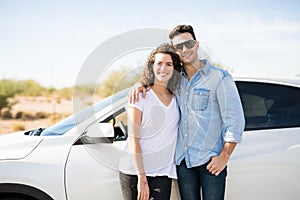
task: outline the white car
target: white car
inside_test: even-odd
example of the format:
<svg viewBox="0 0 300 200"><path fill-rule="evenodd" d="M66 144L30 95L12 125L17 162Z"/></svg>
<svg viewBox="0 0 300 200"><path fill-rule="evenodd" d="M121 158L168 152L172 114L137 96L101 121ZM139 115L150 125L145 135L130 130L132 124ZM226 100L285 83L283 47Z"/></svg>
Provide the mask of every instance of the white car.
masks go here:
<svg viewBox="0 0 300 200"><path fill-rule="evenodd" d="M123 148L126 137L126 108L128 89L101 101L76 114L69 117L48 128L8 134L0 137L0 200L78 200L121 199L121 193L118 178L118 164L124 155ZM226 192L226 200L264 200L268 199L277 200L287 199L292 200L300 199L300 79L255 79L239 78L236 82L242 100L246 121L246 126L242 143L237 146L229 162ZM171 199L180 199L176 182L174 181Z"/></svg>

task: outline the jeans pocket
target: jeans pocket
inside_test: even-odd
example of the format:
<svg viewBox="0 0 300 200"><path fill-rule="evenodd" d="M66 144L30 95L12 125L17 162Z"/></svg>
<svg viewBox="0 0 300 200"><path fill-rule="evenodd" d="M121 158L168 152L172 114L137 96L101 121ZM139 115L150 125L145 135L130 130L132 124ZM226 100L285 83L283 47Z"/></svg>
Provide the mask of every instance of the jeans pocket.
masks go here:
<svg viewBox="0 0 300 200"><path fill-rule="evenodd" d="M193 92L192 101L192 107L194 110L203 111L207 108L209 100L210 92L208 89L202 88L195 88Z"/></svg>

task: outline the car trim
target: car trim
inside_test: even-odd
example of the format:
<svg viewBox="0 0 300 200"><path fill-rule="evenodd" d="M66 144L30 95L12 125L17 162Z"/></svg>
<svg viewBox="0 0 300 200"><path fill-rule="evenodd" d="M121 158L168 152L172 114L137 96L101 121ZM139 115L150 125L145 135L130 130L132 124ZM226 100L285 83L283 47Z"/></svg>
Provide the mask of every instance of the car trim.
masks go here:
<svg viewBox="0 0 300 200"><path fill-rule="evenodd" d="M265 78L255 77L234 77L234 80L237 82L249 82L266 83L280 85L290 86L295 87L300 87L300 79L294 78L275 78L269 77Z"/></svg>
<svg viewBox="0 0 300 200"><path fill-rule="evenodd" d="M76 145L92 144L103 143L113 143L114 138L112 137L96 138L90 138L86 136L84 136L80 138L73 144Z"/></svg>
<svg viewBox="0 0 300 200"><path fill-rule="evenodd" d="M299 128L299 125L291 125L289 126L282 126L266 127L256 127L254 128L250 127L252 128L247 128L245 127L244 131L254 131L263 130L267 130L272 129L270 130L283 129L298 128Z"/></svg>

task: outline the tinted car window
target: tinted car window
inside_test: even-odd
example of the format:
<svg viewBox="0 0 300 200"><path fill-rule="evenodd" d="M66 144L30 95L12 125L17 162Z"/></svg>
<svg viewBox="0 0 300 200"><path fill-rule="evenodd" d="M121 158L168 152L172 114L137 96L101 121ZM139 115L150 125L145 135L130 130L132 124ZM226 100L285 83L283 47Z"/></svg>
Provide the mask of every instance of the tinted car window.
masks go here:
<svg viewBox="0 0 300 200"><path fill-rule="evenodd" d="M254 130L275 128L296 127L300 127L300 89L295 87L272 84L252 82L243 82L237 81L236 83L238 88L243 106L246 122L245 130Z"/></svg>

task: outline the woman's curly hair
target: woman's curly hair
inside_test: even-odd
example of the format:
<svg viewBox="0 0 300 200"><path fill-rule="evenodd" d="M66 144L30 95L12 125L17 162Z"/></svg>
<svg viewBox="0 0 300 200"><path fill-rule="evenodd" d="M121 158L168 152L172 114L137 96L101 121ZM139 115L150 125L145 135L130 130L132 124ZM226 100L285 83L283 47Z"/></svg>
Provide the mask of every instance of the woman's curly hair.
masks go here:
<svg viewBox="0 0 300 200"><path fill-rule="evenodd" d="M172 45L168 43L164 43L160 45L160 46L153 50L147 60L142 77L141 76L140 82L144 87L148 87L153 86L155 78L154 70L153 70L155 59L155 55L158 53L167 54L171 56L173 62L174 68L173 74L171 78L168 82L167 88L172 93L170 94L174 94L180 79L180 73L182 66L180 59Z"/></svg>

